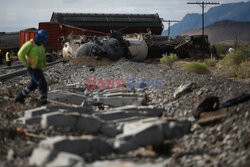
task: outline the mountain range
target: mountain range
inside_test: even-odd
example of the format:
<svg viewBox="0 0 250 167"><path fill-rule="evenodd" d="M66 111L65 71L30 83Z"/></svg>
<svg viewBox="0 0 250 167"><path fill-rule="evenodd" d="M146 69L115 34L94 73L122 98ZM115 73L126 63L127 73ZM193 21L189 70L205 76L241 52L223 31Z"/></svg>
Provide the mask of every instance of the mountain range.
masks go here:
<svg viewBox="0 0 250 167"><path fill-rule="evenodd" d="M205 34L208 35L209 42L214 43L218 43L218 42L222 43L226 43L230 44L234 42L235 38L236 39L241 42L246 43L244 44L250 43L250 32L249 34L250 28L250 22L246 22L228 21L220 21L206 27L205 28ZM183 35L200 35L202 31L201 29L196 29L198 30L189 30L182 33L180 34Z"/></svg>
<svg viewBox="0 0 250 167"><path fill-rule="evenodd" d="M224 4L210 8L205 15L205 26L207 26L219 21L228 20L235 21L239 21L243 22L250 21L250 1L246 2L232 3ZM202 21L202 14L193 13L191 14L186 14L181 21L181 22L175 24L170 27L171 33L171 35L177 35L188 30L192 30L201 28L202 24L201 19ZM168 30L164 30L162 34L167 35Z"/></svg>

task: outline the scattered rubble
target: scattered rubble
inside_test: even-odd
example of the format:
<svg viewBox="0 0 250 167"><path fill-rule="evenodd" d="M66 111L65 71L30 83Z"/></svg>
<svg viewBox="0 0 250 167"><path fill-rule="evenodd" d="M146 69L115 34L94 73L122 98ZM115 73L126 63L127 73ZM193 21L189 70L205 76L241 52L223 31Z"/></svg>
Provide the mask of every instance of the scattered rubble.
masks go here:
<svg viewBox="0 0 250 167"><path fill-rule="evenodd" d="M100 59L105 57L111 60L118 60L121 58L127 58L131 60L131 61L142 62L147 58L158 58L162 57L162 54L168 53L173 53L177 54L181 58L185 58L192 57L196 58L202 55L209 53L209 48L208 37L203 35L183 36L169 36L151 35L150 32L142 34L135 33L133 34L127 34L123 35L120 31L112 31L108 36L104 36L98 37L95 36L91 39L87 39L83 37L79 36L75 38L69 37L64 44L63 52L63 56L69 58L78 58L82 56L96 56Z"/></svg>
<svg viewBox="0 0 250 167"><path fill-rule="evenodd" d="M45 72L45 76L49 83L49 104L38 108L34 106L39 94L33 91L26 100L26 105L17 104L13 105L15 94L21 90L28 83L27 76L19 76L9 80L5 80L0 83L0 131L1 135L0 140L0 166L84 166L88 167L109 166L129 166L133 167L150 166L249 166L249 135L250 103L245 101L217 110L218 100L225 99L238 92L249 92L249 85L237 82L216 76L205 76L169 68L160 64L137 63L123 59L106 66L95 66L95 71L89 71L90 67L69 63L60 63L53 66ZM86 77L94 77L102 79L112 78L125 79L129 77L162 79L164 84L162 89L156 89L144 88L136 90L126 88L125 82L123 89L86 89ZM198 104L197 121L193 115L193 111L198 97L203 102ZM215 98L204 98L212 94Z"/></svg>
<svg viewBox="0 0 250 167"><path fill-rule="evenodd" d="M216 121L220 120L227 117L227 111L224 109L222 109L222 110L214 112L210 112L202 113L200 118L197 122L202 125L204 125L215 122Z"/></svg>
<svg viewBox="0 0 250 167"><path fill-rule="evenodd" d="M129 151L134 150L139 147L143 146L152 145L160 145L165 140L167 140L181 137L189 132L191 125L192 124L188 121L169 121L157 119L153 119L149 118L151 119L145 119L137 122L127 123L124 126L123 130L123 134L117 136L116 139L115 144L115 148L119 150L120 152L125 153Z"/></svg>
<svg viewBox="0 0 250 167"><path fill-rule="evenodd" d="M240 104L238 103L244 102L250 100L250 94L246 93L241 93L241 94L234 96L228 99L223 101L222 103L222 107L229 107L233 105Z"/></svg>
<svg viewBox="0 0 250 167"><path fill-rule="evenodd" d="M197 119L199 118L200 114L200 113L204 112L213 111L217 109L219 109L219 104L220 106L219 99L218 97L209 95L209 96L204 97L199 100L195 106L193 110L193 116Z"/></svg>
<svg viewBox="0 0 250 167"><path fill-rule="evenodd" d="M175 97L173 98L178 98L184 94L190 91L191 91L196 88L197 84L195 83L188 83L186 84L182 85L184 84L182 84L176 89L173 96Z"/></svg>

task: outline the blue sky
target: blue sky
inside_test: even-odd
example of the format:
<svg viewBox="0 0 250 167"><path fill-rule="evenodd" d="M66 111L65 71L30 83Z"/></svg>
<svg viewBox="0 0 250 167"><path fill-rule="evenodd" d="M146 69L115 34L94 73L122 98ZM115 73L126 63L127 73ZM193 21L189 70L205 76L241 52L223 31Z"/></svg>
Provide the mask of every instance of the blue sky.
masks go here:
<svg viewBox="0 0 250 167"><path fill-rule="evenodd" d="M188 13L201 13L201 8L197 5L187 5L187 2L194 1L202 1L200 0L107 0L103 1L97 0L1 0L0 9L0 32L6 31L7 32L18 31L21 29L29 28L33 27L37 28L39 22L45 22L49 21L53 12L83 13L146 13L144 14L158 13L161 18L167 19L171 19L180 20ZM249 0L219 0L220 3L227 3L247 1ZM206 10L213 6L208 6ZM219 2L215 1L211 0L211 2ZM164 26L167 28L167 25Z"/></svg>

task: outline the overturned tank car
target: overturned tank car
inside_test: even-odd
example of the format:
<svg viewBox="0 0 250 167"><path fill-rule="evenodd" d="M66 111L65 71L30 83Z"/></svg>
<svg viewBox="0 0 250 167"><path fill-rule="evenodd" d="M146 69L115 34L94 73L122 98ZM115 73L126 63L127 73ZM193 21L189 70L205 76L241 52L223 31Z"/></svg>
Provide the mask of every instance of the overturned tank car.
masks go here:
<svg viewBox="0 0 250 167"><path fill-rule="evenodd" d="M70 51L71 55L69 56L72 57L89 56L93 56L104 57L108 58L112 60L117 60L122 57L125 57L133 61L143 61L147 58L158 58L162 57L162 54L168 53L175 53L180 58L197 57L209 52L209 44L206 36L165 36L145 34L133 34L123 35L119 32L112 32L107 36L99 37L95 37L81 45L79 45L79 42L71 42L73 47L70 47L70 42L67 42L66 48L64 48L65 52Z"/></svg>

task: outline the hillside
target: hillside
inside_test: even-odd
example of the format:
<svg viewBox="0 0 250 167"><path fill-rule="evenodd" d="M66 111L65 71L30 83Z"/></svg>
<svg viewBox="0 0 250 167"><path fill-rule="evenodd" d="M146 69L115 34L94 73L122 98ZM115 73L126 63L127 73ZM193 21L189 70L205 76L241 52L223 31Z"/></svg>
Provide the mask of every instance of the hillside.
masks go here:
<svg viewBox="0 0 250 167"><path fill-rule="evenodd" d="M246 2L242 2L236 3L223 4L215 7L210 8L206 14L205 15L205 26L207 26L213 24L213 23L225 20L239 21L243 22L250 21L250 1ZM188 14L184 16L181 22L177 23L172 26L171 27L171 35L175 35L179 34L188 30L198 29L201 28L201 21L202 17L201 14L193 13L192 14ZM167 35L167 30L163 31L163 35Z"/></svg>
<svg viewBox="0 0 250 167"><path fill-rule="evenodd" d="M19 32L15 32L11 33L4 33L0 34L0 48L3 49L10 49L19 48Z"/></svg>
<svg viewBox="0 0 250 167"><path fill-rule="evenodd" d="M210 42L214 43L215 42L220 42L233 40L237 37L238 40L242 41L246 41L250 42L250 32L249 34L250 26L250 22L245 22L227 21L220 21L222 22L217 22L205 28L205 34L207 34ZM196 35L201 34L201 29L197 29L199 30L190 30L183 33L180 35Z"/></svg>

